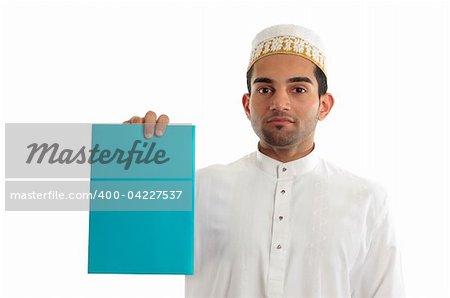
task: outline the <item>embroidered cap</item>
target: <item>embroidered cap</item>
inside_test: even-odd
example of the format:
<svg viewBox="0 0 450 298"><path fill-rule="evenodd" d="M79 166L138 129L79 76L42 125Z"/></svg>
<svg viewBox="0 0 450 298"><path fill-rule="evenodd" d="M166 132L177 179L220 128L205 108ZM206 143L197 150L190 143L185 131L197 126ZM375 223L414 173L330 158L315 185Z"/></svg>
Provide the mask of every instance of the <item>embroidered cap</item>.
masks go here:
<svg viewBox="0 0 450 298"><path fill-rule="evenodd" d="M307 28L296 25L286 24L282 24L269 27L263 30L256 35L253 41L250 62L247 71L251 68L256 61L266 56L276 54L289 54L301 56L311 61L316 65L326 74L324 48L324 46L319 37L316 33Z"/></svg>

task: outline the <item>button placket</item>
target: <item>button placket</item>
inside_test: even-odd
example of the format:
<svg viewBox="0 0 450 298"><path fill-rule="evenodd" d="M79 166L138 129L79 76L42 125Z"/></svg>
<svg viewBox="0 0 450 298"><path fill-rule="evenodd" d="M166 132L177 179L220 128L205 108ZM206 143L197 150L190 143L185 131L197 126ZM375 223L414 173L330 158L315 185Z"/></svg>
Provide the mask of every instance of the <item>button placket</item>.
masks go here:
<svg viewBox="0 0 450 298"><path fill-rule="evenodd" d="M286 217L288 214L292 187L294 179L287 166L280 165L277 170L278 178L274 201L274 211L272 221L272 237L271 241L272 247L270 254L268 289L274 296L281 296L283 293L284 282L286 269L286 261L288 252L286 248L288 247L287 243L289 232L289 226Z"/></svg>
<svg viewBox="0 0 450 298"><path fill-rule="evenodd" d="M288 222L284 219L287 213L289 202L290 194L289 189L290 191L292 183L291 179L283 179L283 178L279 180L278 185L281 189L275 197L275 201L273 219L272 225L273 225L272 245L277 250L281 250L285 243L287 238L288 232Z"/></svg>

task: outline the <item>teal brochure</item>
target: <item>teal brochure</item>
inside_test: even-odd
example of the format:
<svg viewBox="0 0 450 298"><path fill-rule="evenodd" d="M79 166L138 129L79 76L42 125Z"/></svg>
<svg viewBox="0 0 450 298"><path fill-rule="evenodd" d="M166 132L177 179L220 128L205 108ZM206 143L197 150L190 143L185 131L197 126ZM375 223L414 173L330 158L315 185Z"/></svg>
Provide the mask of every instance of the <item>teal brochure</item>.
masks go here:
<svg viewBox="0 0 450 298"><path fill-rule="evenodd" d="M143 125L121 125L93 124L92 131L91 165L88 264L88 273L145 274L193 274L194 238L194 181L195 175L194 152L195 127L191 125L169 125L164 135L160 137L144 138Z"/></svg>

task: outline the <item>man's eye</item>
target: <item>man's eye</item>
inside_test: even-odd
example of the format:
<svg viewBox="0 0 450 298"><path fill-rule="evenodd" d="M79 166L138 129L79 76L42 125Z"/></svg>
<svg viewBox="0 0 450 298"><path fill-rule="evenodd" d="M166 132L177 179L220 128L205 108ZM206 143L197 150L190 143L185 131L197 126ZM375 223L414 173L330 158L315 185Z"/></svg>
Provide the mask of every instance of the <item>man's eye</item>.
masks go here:
<svg viewBox="0 0 450 298"><path fill-rule="evenodd" d="M258 92L261 94L266 94L271 92L270 88L264 87L259 89L258 88Z"/></svg>
<svg viewBox="0 0 450 298"><path fill-rule="evenodd" d="M298 87L293 90L297 93L302 93L306 92L306 89L299 87Z"/></svg>

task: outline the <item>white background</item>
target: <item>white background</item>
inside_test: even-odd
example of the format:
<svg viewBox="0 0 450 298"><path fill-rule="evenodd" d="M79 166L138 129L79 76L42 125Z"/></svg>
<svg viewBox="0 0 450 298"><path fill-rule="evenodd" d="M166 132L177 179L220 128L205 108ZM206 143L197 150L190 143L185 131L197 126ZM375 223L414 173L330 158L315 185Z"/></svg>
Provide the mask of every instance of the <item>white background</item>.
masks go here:
<svg viewBox="0 0 450 298"><path fill-rule="evenodd" d="M173 123L194 123L197 127L197 168L214 163L227 163L255 150L257 141L241 108L241 98L246 89L245 76L252 37L264 27L279 23L297 23L314 29L327 44L329 91L335 95L336 103L331 115L319 125L316 141L322 156L358 174L379 181L389 189L402 248L404 276L407 296L421 298L450 297L449 252L449 99L449 5L442 3L375 2L305 3L260 2L188 3L83 1L27 2L12 1L1 3L1 41L0 89L2 122L64 122L119 123L135 115L142 115L149 109L170 114ZM0 230L2 257L0 267L3 273L0 297L184 297L184 276L87 275L88 212L1 212ZM1 162L4 166L4 146L0 146Z"/></svg>

